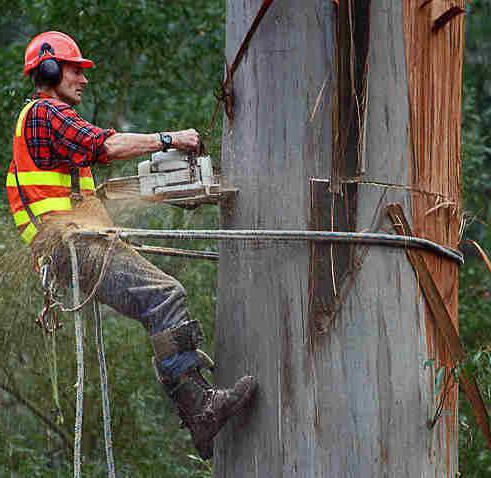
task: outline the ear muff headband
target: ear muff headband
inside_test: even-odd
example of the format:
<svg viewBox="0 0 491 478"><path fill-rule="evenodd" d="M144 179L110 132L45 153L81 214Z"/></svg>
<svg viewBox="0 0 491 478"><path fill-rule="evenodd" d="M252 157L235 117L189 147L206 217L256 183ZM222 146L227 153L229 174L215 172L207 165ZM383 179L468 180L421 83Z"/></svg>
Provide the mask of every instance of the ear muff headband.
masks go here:
<svg viewBox="0 0 491 478"><path fill-rule="evenodd" d="M37 71L36 78L44 84L48 86L53 87L59 84L61 80L62 74L61 66L59 62L53 57L54 53L52 46L48 43L43 43L40 49L39 53L39 57L42 57L48 54L51 55L46 59L41 61L38 66Z"/></svg>

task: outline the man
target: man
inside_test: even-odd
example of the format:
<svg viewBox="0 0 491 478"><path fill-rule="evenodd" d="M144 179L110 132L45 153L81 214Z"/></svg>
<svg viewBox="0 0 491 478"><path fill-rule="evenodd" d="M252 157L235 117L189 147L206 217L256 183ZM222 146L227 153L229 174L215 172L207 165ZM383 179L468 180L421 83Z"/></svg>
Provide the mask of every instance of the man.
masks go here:
<svg viewBox="0 0 491 478"><path fill-rule="evenodd" d="M109 240L82 239L73 233L80 229L111 227L112 222L102 204L94 195L94 184L90 168L92 164L131 159L148 153L175 148L187 151L197 151L200 144L199 134L194 129L150 134L118 133L112 129L101 129L82 119L72 107L80 103L88 82L84 71L94 66L93 61L83 58L74 40L64 33L52 31L37 35L26 48L24 74L32 76L36 90L35 97L21 110L14 133L13 156L7 179L7 192L14 219L24 241L30 244L36 264L49 262L58 283L66 286L70 280L70 259L67 240L73 239L79 261L81 289L88 295L95 290L97 299L121 313L142 323L148 331L154 348L158 377L169 397L173 400L184 423L189 429L196 447L203 458L211 458L213 449L213 439L228 418L241 412L249 402L256 387L255 379L248 376L241 378L232 389L223 390L210 385L199 372L200 361L196 349L202 337L199 323L190 320L185 303L185 292L180 283L154 266L116 238Z"/></svg>

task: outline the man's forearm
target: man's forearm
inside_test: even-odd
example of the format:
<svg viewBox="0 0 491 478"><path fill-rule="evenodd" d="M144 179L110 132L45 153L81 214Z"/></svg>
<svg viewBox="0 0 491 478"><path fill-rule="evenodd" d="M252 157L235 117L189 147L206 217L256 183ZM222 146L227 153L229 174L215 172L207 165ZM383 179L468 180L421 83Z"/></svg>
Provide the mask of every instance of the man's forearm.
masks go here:
<svg viewBox="0 0 491 478"><path fill-rule="evenodd" d="M162 150L162 143L159 133L148 134L130 133L116 133L108 138L104 143L107 151L107 155L110 160L124 160L136 158L144 155ZM194 129L188 129L186 130L164 133L170 135L172 139L172 148L176 148L180 150L198 152L200 147L200 134Z"/></svg>
<svg viewBox="0 0 491 478"><path fill-rule="evenodd" d="M126 160L136 158L144 155L162 150L162 144L158 133L149 134L129 133L116 133L108 138L104 143L107 151L108 158L111 160Z"/></svg>

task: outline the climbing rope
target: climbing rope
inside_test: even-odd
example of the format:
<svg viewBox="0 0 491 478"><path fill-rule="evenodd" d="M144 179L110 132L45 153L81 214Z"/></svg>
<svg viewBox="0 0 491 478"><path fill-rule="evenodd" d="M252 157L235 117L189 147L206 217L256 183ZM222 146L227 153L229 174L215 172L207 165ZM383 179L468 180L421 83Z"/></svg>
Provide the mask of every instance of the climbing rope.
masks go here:
<svg viewBox="0 0 491 478"><path fill-rule="evenodd" d="M86 298L81 304L79 301L74 301L73 307L69 307L65 306L59 301L55 301L51 304L50 308L59 307L62 312L69 313L73 313L81 310L94 299L97 292L104 278L106 273L113 254L118 237L118 234L115 234L112 239L111 243L109 247L105 253L98 278L93 288ZM72 243L70 238L69 244L73 244ZM77 276L78 278L78 271Z"/></svg>
<svg viewBox="0 0 491 478"><path fill-rule="evenodd" d="M76 388L76 406L75 427L74 450L73 466L74 470L74 478L81 478L81 450L83 417L83 404L84 382L84 361L83 338L83 327L81 314L79 309L75 308L74 313L76 344L77 377ZM68 243L71 261L73 296L73 304L80 304L80 295L79 272L77 254L73 240L71 238Z"/></svg>
<svg viewBox="0 0 491 478"><path fill-rule="evenodd" d="M59 425L63 423L63 418L59 394L58 377L58 365L56 341L56 329L51 333L44 333L43 335L46 355L46 362L48 367L50 380L52 391L52 396L54 407L55 422Z"/></svg>
<svg viewBox="0 0 491 478"><path fill-rule="evenodd" d="M285 241L307 241L337 243L353 243L393 247L407 249L413 248L426 250L454 261L460 265L464 263L462 252L441 245L427 239L411 236L393 234L350 232L326 231L291 230L166 230L120 229L111 228L98 231L77 231L76 234L85 237L100 238L116 233L122 240L134 237L157 239L200 240L248 240L255 239Z"/></svg>
<svg viewBox="0 0 491 478"><path fill-rule="evenodd" d="M64 307L59 303L55 304L65 311L74 313L76 344L77 369L75 433L74 446L74 478L81 478L81 450L83 421L84 367L83 332L83 325L80 310L94 298L106 272L112 256L117 238L117 233L113 238L111 244L105 254L99 277L91 292L83 302L80 301L79 269L76 249L73 238L69 239L68 244L71 261L73 297L73 308ZM116 478L113 452L110 409L107 374L101 317L98 303L93 300L93 308L95 323L95 335L100 374L105 445L108 474L108 478Z"/></svg>
<svg viewBox="0 0 491 478"><path fill-rule="evenodd" d="M111 478L116 478L115 465L113 453L112 428L111 424L110 403L109 399L107 371L102 323L99 303L97 301L93 301L93 308L95 323L95 333L97 352L99 363L102 403L103 419L104 435L106 454L108 477Z"/></svg>

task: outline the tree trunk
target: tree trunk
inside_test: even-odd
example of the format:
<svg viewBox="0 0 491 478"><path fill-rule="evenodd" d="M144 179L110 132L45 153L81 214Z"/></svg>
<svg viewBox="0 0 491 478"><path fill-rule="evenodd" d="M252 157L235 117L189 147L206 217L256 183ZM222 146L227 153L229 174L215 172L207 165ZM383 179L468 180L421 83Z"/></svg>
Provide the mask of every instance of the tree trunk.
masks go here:
<svg viewBox="0 0 491 478"><path fill-rule="evenodd" d="M394 232L385 206L400 202L415 234L456 248L460 221L460 100L462 57L462 16L444 13L458 2L419 2L384 0L341 1L338 6L331 0L275 1L259 28L235 76L235 121L225 120L222 163L223 176L241 191L235 201L222 207L222 226L234 229L318 229L348 231ZM434 386L436 370L450 363L442 339L435 330L414 272L404 251L375 245L371 247L258 241L238 242L222 241L220 252L216 346L219 384L230 385L243 373L256 375L261 385L253 407L247 414L230 422L215 442L215 478L262 477L454 477L457 471L457 387L450 381L443 414L431 431L428 427L440 397ZM227 57L231 60L260 5L260 0L227 0ZM427 253L425 259L457 324L457 266Z"/></svg>

